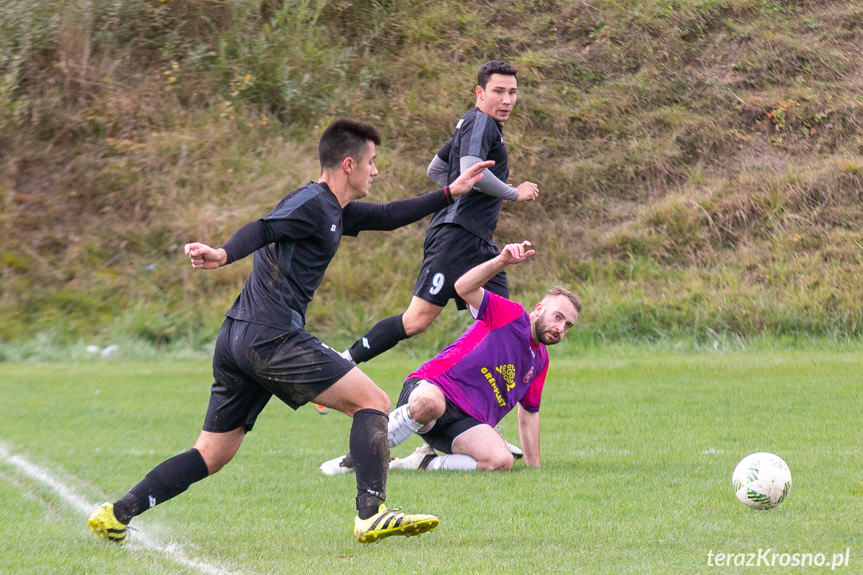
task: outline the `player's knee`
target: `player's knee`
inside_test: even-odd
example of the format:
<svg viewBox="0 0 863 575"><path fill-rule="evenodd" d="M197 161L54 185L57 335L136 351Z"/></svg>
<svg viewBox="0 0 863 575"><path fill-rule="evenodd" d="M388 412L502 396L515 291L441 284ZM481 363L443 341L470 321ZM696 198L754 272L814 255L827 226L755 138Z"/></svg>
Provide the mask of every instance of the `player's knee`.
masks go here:
<svg viewBox="0 0 863 575"><path fill-rule="evenodd" d="M439 418L444 413L445 407L445 401L441 398L415 391L411 396L409 402L411 418L420 423L426 424Z"/></svg>
<svg viewBox="0 0 863 575"><path fill-rule="evenodd" d="M244 427L238 427L232 431L224 433L213 433L202 431L194 445L194 449L198 451L206 466L209 475L216 473L232 460L242 444L246 431Z"/></svg>
<svg viewBox="0 0 863 575"><path fill-rule="evenodd" d="M206 462L207 465L208 475L212 475L220 471L230 460L215 460Z"/></svg>
<svg viewBox="0 0 863 575"><path fill-rule="evenodd" d="M425 331L432 323L436 316L424 314L418 314L420 315L403 316L403 323L406 335L410 337L417 335Z"/></svg>
<svg viewBox="0 0 863 575"><path fill-rule="evenodd" d="M389 413L391 406L391 402L387 394L377 386L375 386L369 393L367 399L360 408L368 408L377 410L385 413Z"/></svg>
<svg viewBox="0 0 863 575"><path fill-rule="evenodd" d="M419 307L412 305L402 314L402 320L406 335L411 337L425 331L438 316L441 308L433 307L429 308Z"/></svg>
<svg viewBox="0 0 863 575"><path fill-rule="evenodd" d="M487 456L477 460L477 468L481 470L492 471L511 471L513 466L514 460L513 456L508 451L502 452L494 451L494 452L487 454Z"/></svg>
<svg viewBox="0 0 863 575"><path fill-rule="evenodd" d="M391 405L388 395L369 378L356 367L351 372L340 380L334 385L313 400L317 403L322 403L334 408L352 417L358 411L364 409L373 409L385 413L389 413Z"/></svg>
<svg viewBox="0 0 863 575"><path fill-rule="evenodd" d="M229 453L225 453L209 450L201 450L199 447L199 451L203 460L207 467L208 475L213 475L219 471L233 459L235 452Z"/></svg>
<svg viewBox="0 0 863 575"><path fill-rule="evenodd" d="M500 471L511 471L513 467L514 462L514 458L511 454L507 453L505 457L500 461L498 469Z"/></svg>

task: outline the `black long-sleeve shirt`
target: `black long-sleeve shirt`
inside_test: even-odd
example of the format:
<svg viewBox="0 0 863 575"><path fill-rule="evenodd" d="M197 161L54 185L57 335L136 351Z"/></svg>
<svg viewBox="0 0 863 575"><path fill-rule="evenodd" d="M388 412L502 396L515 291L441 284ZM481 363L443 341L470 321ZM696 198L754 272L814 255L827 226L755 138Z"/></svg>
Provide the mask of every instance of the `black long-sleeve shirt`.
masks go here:
<svg viewBox="0 0 863 575"><path fill-rule="evenodd" d="M226 315L233 318L278 328L303 327L307 307L339 245L342 235L356 236L362 230L391 230L413 222L448 205L447 197L443 189L413 198L381 204L353 201L342 209L336 197L325 184L312 182L290 193L266 216L242 227L222 246L228 254L228 264L254 253L253 268L243 289Z"/></svg>
<svg viewBox="0 0 863 575"><path fill-rule="evenodd" d="M448 182L455 181L463 167L462 158L469 156L483 160L494 160L495 164L488 170L504 184L509 177L508 156L503 137L501 124L475 107L465 114L457 124L452 138L442 146L436 155L449 166ZM456 224L490 243L497 224L502 198L499 194L490 194L474 189L460 197L449 207L436 213L429 224L429 234L434 227L447 224Z"/></svg>

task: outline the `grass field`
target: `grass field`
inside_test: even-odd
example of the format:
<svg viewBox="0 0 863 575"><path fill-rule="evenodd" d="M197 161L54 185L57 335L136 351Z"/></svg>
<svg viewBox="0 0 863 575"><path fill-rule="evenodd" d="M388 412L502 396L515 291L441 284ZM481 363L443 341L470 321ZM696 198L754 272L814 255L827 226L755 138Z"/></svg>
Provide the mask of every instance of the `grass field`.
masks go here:
<svg viewBox="0 0 863 575"><path fill-rule="evenodd" d="M391 472L388 486L389 504L441 516L440 528L419 538L393 538L371 546L358 545L351 536L354 488L353 476L325 477L316 470L320 462L346 450L350 420L336 412L323 417L307 406L296 413L276 401L267 407L235 460L225 470L135 520L130 542L124 549L95 540L85 525L89 506L118 497L156 463L189 447L197 435L208 397L209 367L206 361L90 362L63 364L0 364L0 509L0 571L7 573L663 573L828 572L835 553L849 559L836 572L863 573L863 430L862 348L773 351L672 352L635 348L597 348L571 359L555 351L542 409L542 470L526 470L520 462L512 474ZM738 459L753 451L773 451L789 462L795 483L787 501L772 511L753 511L734 499L729 476ZM368 371L393 397L415 361L393 353L369 364ZM733 566L759 551L774 559L774 568ZM781 567L795 558L826 566ZM506 419L503 432L516 439L515 421ZM716 565L719 553L733 554L732 565ZM416 440L394 449L394 456L411 452Z"/></svg>

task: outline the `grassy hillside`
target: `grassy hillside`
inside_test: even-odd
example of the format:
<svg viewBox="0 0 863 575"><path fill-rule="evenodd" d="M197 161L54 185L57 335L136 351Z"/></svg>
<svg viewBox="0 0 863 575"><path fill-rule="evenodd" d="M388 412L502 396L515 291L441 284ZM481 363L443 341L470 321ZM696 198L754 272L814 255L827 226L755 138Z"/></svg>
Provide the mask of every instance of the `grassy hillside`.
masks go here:
<svg viewBox="0 0 863 575"><path fill-rule="evenodd" d="M488 58L506 58L519 68L520 95L515 114L505 127L514 182L535 180L543 192L538 204L505 204L497 234L498 243L529 238L539 247L535 261L510 273L514 294L531 301L551 282L565 282L585 299L580 337L600 340L775 335L857 337L863 332L863 282L859 282L863 188L863 6L849 1L697 0L487 2L410 1L144 0L87 1L9 0L0 9L0 342L27 339L46 332L63 341L130 336L158 344L210 338L249 270L245 262L211 273L193 272L182 257L182 243L197 240L219 244L238 226L267 212L285 193L318 175L314 145L322 128L337 117L350 116L377 124L385 138L372 198L388 201L433 189L424 167L472 101L476 67ZM310 311L310 328L340 343L407 304L420 257L424 224L399 231L346 238ZM414 345L437 345L465 320L452 312Z"/></svg>

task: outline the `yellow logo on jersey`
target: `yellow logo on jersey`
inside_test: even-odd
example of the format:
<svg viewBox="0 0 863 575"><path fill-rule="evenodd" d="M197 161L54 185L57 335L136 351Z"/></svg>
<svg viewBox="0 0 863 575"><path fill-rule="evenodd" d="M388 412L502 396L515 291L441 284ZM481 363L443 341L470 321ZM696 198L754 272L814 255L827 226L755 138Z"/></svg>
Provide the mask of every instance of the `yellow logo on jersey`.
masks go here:
<svg viewBox="0 0 863 575"><path fill-rule="evenodd" d="M511 390L516 386L515 377L515 368L513 364L507 364L499 366L494 369L499 373L506 383L507 392Z"/></svg>
<svg viewBox="0 0 863 575"><path fill-rule="evenodd" d="M494 377L491 373L486 367L482 367L481 372L485 377L489 383L492 389L498 404L502 407L506 405L506 402L501 393L497 385L497 383Z"/></svg>

